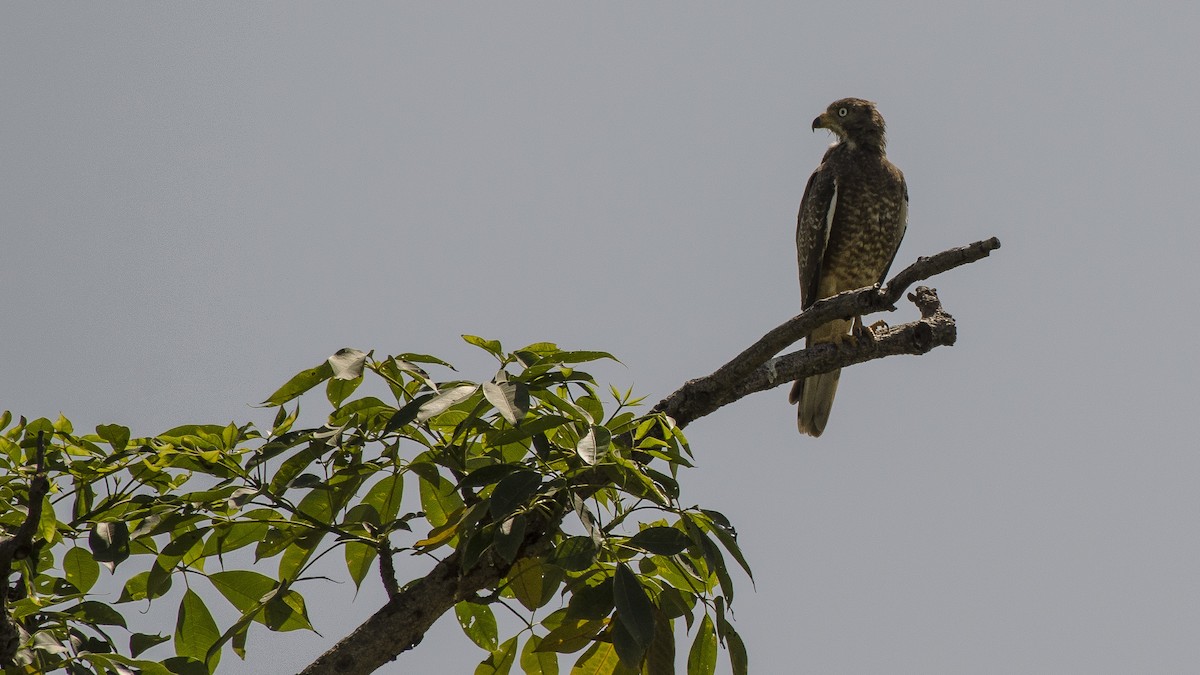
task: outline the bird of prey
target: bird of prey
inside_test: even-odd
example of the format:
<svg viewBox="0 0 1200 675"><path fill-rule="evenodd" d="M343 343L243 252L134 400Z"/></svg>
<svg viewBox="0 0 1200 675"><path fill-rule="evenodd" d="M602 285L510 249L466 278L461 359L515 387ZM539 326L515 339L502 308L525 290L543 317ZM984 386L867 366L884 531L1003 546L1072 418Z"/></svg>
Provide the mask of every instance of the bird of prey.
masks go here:
<svg viewBox="0 0 1200 675"><path fill-rule="evenodd" d="M847 291L883 282L906 230L908 203L907 189L902 172L886 158L885 122L873 103L859 98L846 98L834 102L812 122L812 129L828 129L838 137L807 182L800 206L796 237L802 310L810 307L815 301ZM798 428L801 433L820 437L826 426L840 376L840 370L795 381L788 400L798 404ZM807 346L831 343L840 345L852 332L863 335L861 316L850 320L836 320L817 328L807 336Z"/></svg>

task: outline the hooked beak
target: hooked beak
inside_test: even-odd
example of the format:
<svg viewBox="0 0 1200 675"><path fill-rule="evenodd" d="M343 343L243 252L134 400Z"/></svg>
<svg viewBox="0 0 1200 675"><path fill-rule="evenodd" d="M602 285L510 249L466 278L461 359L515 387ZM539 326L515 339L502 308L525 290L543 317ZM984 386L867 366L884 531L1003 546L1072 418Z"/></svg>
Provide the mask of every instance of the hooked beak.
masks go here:
<svg viewBox="0 0 1200 675"><path fill-rule="evenodd" d="M813 120L812 125L812 130L814 131L818 129L828 129L830 128L827 123L827 113L823 113Z"/></svg>

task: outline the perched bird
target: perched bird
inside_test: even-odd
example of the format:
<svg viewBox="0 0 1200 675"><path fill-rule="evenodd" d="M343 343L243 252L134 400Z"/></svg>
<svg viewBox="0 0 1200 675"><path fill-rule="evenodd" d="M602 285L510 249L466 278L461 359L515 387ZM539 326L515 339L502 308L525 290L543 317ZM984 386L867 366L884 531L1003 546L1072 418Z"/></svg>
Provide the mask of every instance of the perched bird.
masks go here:
<svg viewBox="0 0 1200 675"><path fill-rule="evenodd" d="M903 173L886 159L885 122L872 101L847 97L834 102L812 122L812 129L828 129L838 137L807 182L800 206L796 237L802 309L807 309L817 300L883 281L904 235L907 222L908 196ZM801 433L820 437L826 426L840 376L840 370L795 381L788 400L798 404L798 428ZM807 336L807 346L829 343L841 344L852 331L858 333L862 328L861 316L852 320L836 320L816 329Z"/></svg>

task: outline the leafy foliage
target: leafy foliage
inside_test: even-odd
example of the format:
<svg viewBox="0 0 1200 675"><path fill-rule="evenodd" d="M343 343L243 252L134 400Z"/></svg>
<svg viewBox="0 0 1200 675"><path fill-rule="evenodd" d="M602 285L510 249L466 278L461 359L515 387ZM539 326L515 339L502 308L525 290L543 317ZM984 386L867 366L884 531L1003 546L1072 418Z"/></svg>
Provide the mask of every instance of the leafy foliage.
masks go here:
<svg viewBox="0 0 1200 675"><path fill-rule="evenodd" d="M636 414L640 400L612 388L607 409L592 377L578 365L612 357L603 351L565 351L542 342L508 353L495 340L463 336L496 358L500 367L490 382L436 381L426 368L450 368L442 359L414 353L378 358L348 348L292 378L263 402L278 409L269 432L248 425L184 425L154 437L136 438L122 425L101 425L91 434L77 435L68 419L0 420L0 527L12 532L23 522L29 467L39 430L54 438L45 459L53 486L39 531L44 543L36 556L17 563L23 597L8 605L23 629L14 672L208 673L215 670L226 646L243 659L250 627L256 623L273 631L312 630L302 590L316 580L308 571L326 553L340 548L350 578L359 586L385 557L403 553L443 556L457 550L465 570L488 556L508 567L504 580L489 594L460 602L454 610L466 636L486 653L476 673L558 673L560 654L577 654L571 673L674 673L676 624L680 619L695 636L688 650L688 673L712 673L719 641L728 647L735 674L747 672L744 646L725 614L735 595L725 555L750 574L729 521L718 512L681 506L678 471L690 466L688 442L667 416ZM131 633L126 644L112 635L126 624L120 608L128 602L158 603L179 582L186 584L171 636ZM319 428L296 429L300 396L322 384L332 410ZM102 566L130 571L115 606L91 599ZM505 641L499 634L493 605L503 603L527 617L525 628ZM221 626L206 603L223 600L239 617ZM142 655L169 642L175 654L158 662ZM354 395L368 378L386 397Z"/></svg>

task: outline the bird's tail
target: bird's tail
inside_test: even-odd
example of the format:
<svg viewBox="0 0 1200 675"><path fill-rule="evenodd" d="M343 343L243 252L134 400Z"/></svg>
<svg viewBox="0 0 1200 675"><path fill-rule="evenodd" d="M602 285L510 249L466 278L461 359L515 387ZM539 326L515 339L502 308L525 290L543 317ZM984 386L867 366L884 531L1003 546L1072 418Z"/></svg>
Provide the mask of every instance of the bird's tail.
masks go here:
<svg viewBox="0 0 1200 675"><path fill-rule="evenodd" d="M825 429L833 403L840 377L840 369L831 372L811 376L794 382L789 398L790 403L798 403L797 424L800 432L818 438ZM808 346L836 341L836 338L849 332L852 322L847 320L836 320L817 329L806 339Z"/></svg>

